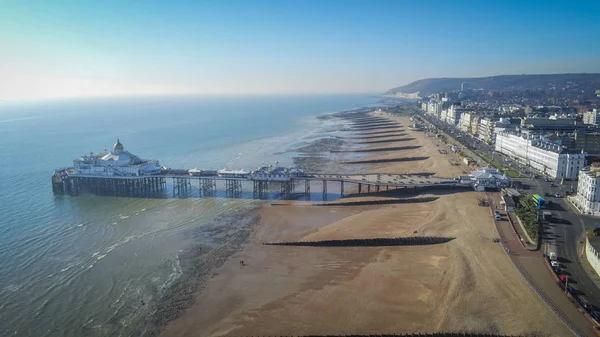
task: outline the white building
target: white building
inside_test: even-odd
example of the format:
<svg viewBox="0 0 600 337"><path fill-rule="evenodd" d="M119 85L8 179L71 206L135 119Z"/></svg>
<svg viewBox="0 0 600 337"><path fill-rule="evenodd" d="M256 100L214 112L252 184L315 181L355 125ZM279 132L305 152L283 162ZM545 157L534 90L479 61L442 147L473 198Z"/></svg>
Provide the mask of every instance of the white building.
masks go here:
<svg viewBox="0 0 600 337"><path fill-rule="evenodd" d="M578 172L584 167L585 161L585 153L567 153L564 148L556 144L548 142L546 139L530 135L530 136L519 135L507 132L501 132L496 135L495 150L516 159L520 162L531 167L544 174L552 178L557 179L565 178L574 180L578 178Z"/></svg>
<svg viewBox="0 0 600 337"><path fill-rule="evenodd" d="M477 134L478 134L480 139L486 143L489 144L493 144L495 140L495 135L494 131L495 127L495 122L487 118L481 118L478 124L478 130Z"/></svg>
<svg viewBox="0 0 600 337"><path fill-rule="evenodd" d="M464 132L471 132L472 124L472 120L473 122L475 115L471 112L466 112L461 115L458 125L459 129Z"/></svg>
<svg viewBox="0 0 600 337"><path fill-rule="evenodd" d="M456 105L451 105L447 110L446 116L446 120L445 121L449 124L453 125L457 125L460 120L463 113L467 112L467 110Z"/></svg>
<svg viewBox="0 0 600 337"><path fill-rule="evenodd" d="M588 168L580 171L579 176L577 193L571 200L579 209L583 213L588 213L596 215L600 212L600 171L598 168Z"/></svg>
<svg viewBox="0 0 600 337"><path fill-rule="evenodd" d="M503 188L510 186L510 179L507 177L500 171L494 168L486 167L481 170L473 171L469 177L475 190L478 191L484 191L487 189L495 189L500 190ZM466 177L461 177L462 180Z"/></svg>
<svg viewBox="0 0 600 337"><path fill-rule="evenodd" d="M74 160L74 175L95 176L142 176L160 173L161 167L158 161L154 160L149 160L143 159L125 150L118 138L114 146L113 151L109 152L105 149L102 153L97 154L91 153L78 158Z"/></svg>
<svg viewBox="0 0 600 337"><path fill-rule="evenodd" d="M585 112L583 115L583 122L584 124L597 125L600 121L599 114L600 116L600 109L594 109L591 111Z"/></svg>

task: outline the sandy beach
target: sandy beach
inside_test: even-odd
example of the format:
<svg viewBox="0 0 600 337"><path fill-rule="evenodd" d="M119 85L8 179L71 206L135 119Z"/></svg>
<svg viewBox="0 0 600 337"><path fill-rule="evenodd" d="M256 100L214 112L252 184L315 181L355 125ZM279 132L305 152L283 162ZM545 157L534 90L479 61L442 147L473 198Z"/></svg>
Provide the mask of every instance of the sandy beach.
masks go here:
<svg viewBox="0 0 600 337"><path fill-rule="evenodd" d="M549 336L570 336L570 332L557 317L534 293L509 260L500 244L492 241L497 234L489 209L478 205L477 201L484 194L470 191L440 191L424 191L419 197L434 196L439 198L431 202L370 206L313 206L300 202L287 202L277 206L268 204L255 211L260 220L247 244L222 265L196 296L194 304L180 317L167 325L161 336L196 336L323 335L446 332L470 332L519 335L536 332ZM418 173L429 172L441 177L454 177L466 173L462 166L452 165L448 155L440 153L435 138L408 129L410 122L408 117L385 117L401 125L394 127L398 134L369 139L354 139L358 136L375 136L381 129L363 126L361 131L348 131L348 142L362 149L390 149L361 153L361 160L381 160L375 164L342 164L341 168L358 165L370 173ZM323 240L411 236L442 236L456 238L448 243L425 246L379 247L304 247L264 246L263 242L309 240ZM346 198L341 201L378 199L374 195L357 198ZM411 161L394 161L394 159L412 157L423 158ZM356 144L366 140L377 140L381 143Z"/></svg>

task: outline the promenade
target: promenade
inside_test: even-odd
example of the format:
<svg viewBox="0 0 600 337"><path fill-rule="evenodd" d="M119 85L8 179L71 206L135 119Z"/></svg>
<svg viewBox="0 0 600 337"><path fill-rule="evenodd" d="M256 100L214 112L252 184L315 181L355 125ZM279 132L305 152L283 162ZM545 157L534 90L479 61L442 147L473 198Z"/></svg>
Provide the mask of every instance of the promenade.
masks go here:
<svg viewBox="0 0 600 337"><path fill-rule="evenodd" d="M596 336L593 329L593 325L573 304L559 287L554 279L550 270L546 267L543 256L541 251L534 251L528 250L520 240L511 222L505 219L501 220L493 220L497 229L506 252L511 260L535 293L556 313L569 329L571 329L576 336ZM490 212L493 213L493 211L500 203L500 193L492 193L488 192L486 195L490 201Z"/></svg>

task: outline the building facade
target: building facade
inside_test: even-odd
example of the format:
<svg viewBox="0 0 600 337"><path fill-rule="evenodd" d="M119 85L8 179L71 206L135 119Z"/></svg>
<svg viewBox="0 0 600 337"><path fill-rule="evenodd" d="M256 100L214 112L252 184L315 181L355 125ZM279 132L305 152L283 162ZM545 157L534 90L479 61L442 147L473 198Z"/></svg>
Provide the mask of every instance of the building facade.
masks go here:
<svg viewBox="0 0 600 337"><path fill-rule="evenodd" d="M571 200L579 209L582 213L597 214L600 212L600 190L599 186L600 180L600 170L597 168L588 168L580 171L579 174L577 193Z"/></svg>
<svg viewBox="0 0 600 337"><path fill-rule="evenodd" d="M585 152L589 154L600 155L600 132L588 132L585 130L579 130L574 133L572 139L571 146L574 151L581 151Z"/></svg>
<svg viewBox="0 0 600 337"><path fill-rule="evenodd" d="M464 132L471 132L472 124L473 119L474 115L472 112L466 112L461 115L458 125L459 129Z"/></svg>
<svg viewBox="0 0 600 337"><path fill-rule="evenodd" d="M506 132L501 132L496 135L495 150L516 159L520 162L533 168L545 175L555 179L567 179L574 180L578 178L578 174L585 164L585 153L572 153L567 151L562 147L556 144L548 142L547 140L533 136L527 136Z"/></svg>
<svg viewBox="0 0 600 337"><path fill-rule="evenodd" d="M600 119L598 115L600 114L600 109L593 109L592 111L588 111L583 114L583 122L584 124L593 125L598 125L598 122L600 122Z"/></svg>
<svg viewBox="0 0 600 337"><path fill-rule="evenodd" d="M495 122L491 120L488 118L481 118L478 124L478 134L480 139L488 144L493 144L495 140L494 127L495 129Z"/></svg>
<svg viewBox="0 0 600 337"><path fill-rule="evenodd" d="M527 117L521 119L521 128L526 129L540 131L571 131L575 130L577 126L575 118L558 118L553 116L551 117Z"/></svg>
<svg viewBox="0 0 600 337"><path fill-rule="evenodd" d="M487 189L494 189L499 191L503 188L510 186L510 179L497 169L490 167L486 167L482 169L477 171L473 171L470 176L471 181L473 186L476 191L484 191Z"/></svg>
<svg viewBox="0 0 600 337"><path fill-rule="evenodd" d="M481 119L482 118L478 115L473 115L471 122L471 129L469 132L473 135L477 135L478 133L479 122Z"/></svg>
<svg viewBox="0 0 600 337"><path fill-rule="evenodd" d="M446 122L449 124L453 125L457 125L459 122L461 118L462 114L467 112L467 110L456 105L452 105L447 109Z"/></svg>

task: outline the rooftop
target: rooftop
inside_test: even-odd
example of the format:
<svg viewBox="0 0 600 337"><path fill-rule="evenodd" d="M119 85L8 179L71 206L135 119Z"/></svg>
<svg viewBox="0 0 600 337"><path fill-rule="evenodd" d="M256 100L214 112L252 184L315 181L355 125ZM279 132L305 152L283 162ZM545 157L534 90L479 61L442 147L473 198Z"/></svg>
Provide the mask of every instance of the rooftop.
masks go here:
<svg viewBox="0 0 600 337"><path fill-rule="evenodd" d="M580 171L583 173L591 177L596 177L596 178L600 177L600 167L594 166L589 166L591 167L587 167Z"/></svg>

